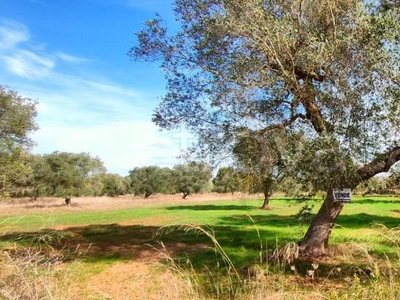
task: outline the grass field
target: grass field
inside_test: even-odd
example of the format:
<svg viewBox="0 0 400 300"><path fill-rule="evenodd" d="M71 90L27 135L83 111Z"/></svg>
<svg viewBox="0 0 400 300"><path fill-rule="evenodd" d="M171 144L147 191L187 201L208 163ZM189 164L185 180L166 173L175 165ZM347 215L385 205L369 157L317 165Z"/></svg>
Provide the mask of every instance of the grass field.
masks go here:
<svg viewBox="0 0 400 300"><path fill-rule="evenodd" d="M259 210L262 200L239 196L193 196L185 201L176 198L159 196L149 200L126 198L90 198L74 199L71 207L64 206L61 199L45 199L32 203L0 203L0 244L1 248L0 297L8 299L230 299L399 299L400 295L400 229L400 198L387 196L355 197L352 203L346 205L331 236L331 256L315 261L293 259L296 250L293 242L299 241L307 229L308 216L295 217L306 203L314 214L322 201L299 202L285 197L273 197L270 211Z"/></svg>

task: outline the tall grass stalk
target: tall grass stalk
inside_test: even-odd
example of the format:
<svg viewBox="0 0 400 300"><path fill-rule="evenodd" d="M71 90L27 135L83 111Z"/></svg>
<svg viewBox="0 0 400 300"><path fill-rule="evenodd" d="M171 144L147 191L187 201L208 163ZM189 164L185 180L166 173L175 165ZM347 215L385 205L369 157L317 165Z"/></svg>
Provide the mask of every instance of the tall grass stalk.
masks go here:
<svg viewBox="0 0 400 300"><path fill-rule="evenodd" d="M197 234L203 234L211 240L213 246L210 248L222 259L224 266L222 270L217 259L217 270L225 275L222 278L220 273L216 274L207 266L205 266L207 272L206 276L197 272L193 267L190 259L186 259L184 264L175 261L166 250L163 244L163 256L169 264L171 270L182 277L189 285L189 290L195 294L204 293L203 282L205 281L208 288L218 299L228 296L229 297L235 297L241 288L242 279L238 271L228 255L218 241L212 228L210 226L206 229L196 225L187 224L189 225L183 225L165 226L160 228L157 234L160 236L176 231L180 231L189 232Z"/></svg>
<svg viewBox="0 0 400 300"><path fill-rule="evenodd" d="M56 231L47 231L35 235L23 234L15 235L14 242L11 240L6 247L0 248L0 299L8 300L27 299L31 300L40 299L77 299L74 294L74 287L76 284L76 277L72 272L71 265L67 266L63 263L67 260L74 260L79 256L86 255L77 249L70 251L59 247L62 243L63 235ZM27 246L22 246L20 242L30 244Z"/></svg>

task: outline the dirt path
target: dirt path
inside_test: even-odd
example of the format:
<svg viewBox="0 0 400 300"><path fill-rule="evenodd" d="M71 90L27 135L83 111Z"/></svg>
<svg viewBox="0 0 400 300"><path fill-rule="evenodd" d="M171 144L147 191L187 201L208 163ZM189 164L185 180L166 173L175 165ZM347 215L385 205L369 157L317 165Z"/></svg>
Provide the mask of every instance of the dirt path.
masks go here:
<svg viewBox="0 0 400 300"><path fill-rule="evenodd" d="M116 299L114 300L143 299L155 300L164 299L187 299L183 286L175 276L169 270L163 270L154 263L148 263L137 261L119 262L112 265L99 274L90 278L88 285L93 293L101 296L101 299Z"/></svg>

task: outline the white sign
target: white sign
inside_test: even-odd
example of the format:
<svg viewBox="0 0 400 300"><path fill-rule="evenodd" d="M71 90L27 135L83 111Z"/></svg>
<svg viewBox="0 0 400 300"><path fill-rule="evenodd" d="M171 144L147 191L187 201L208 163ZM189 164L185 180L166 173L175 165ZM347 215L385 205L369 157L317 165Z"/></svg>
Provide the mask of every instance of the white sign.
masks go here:
<svg viewBox="0 0 400 300"><path fill-rule="evenodd" d="M334 189L333 192L333 197L335 202L347 202L345 203L351 202L351 189L347 188L343 189Z"/></svg>

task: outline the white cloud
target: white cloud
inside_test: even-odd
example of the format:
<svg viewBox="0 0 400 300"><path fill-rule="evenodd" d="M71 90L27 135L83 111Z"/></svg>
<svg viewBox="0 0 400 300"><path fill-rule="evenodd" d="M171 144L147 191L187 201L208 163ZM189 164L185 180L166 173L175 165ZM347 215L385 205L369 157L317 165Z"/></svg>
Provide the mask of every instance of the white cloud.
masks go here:
<svg viewBox="0 0 400 300"><path fill-rule="evenodd" d="M130 122L113 122L98 126L87 128L73 128L61 126L53 127L45 127L34 134L33 138L37 141L39 145L46 145L46 147L41 149L37 148L35 151L39 153L49 153L55 151L82 152L88 152L93 156L99 156L104 162L109 172L117 172L127 175L128 171L137 166L142 166L156 164L167 166L172 166L178 162L176 158L180 152L176 140L172 138L171 134L166 132L159 132L156 126L150 122L140 121L132 121ZM48 143L49 136L53 138L51 144Z"/></svg>
<svg viewBox="0 0 400 300"><path fill-rule="evenodd" d="M159 132L157 127L150 121L152 110L156 100L155 91L147 92L117 84L111 79L103 79L109 75L90 71L90 65L81 65L91 61L62 51L48 52L44 43L32 43L29 39L29 30L19 22L8 26L6 31L3 22L1 39L5 41L7 47L0 48L0 82L4 82L22 95L39 101L37 121L40 129L31 136L37 144L34 153L50 153L54 151L87 152L100 157L109 171L126 175L129 170L137 166L151 165L172 166L178 162L176 158L180 153L180 141L169 132ZM64 72L65 63L74 65L79 63L76 69L68 68L68 74ZM12 38L9 32L15 32L16 36ZM56 64L61 61L65 62L64 64Z"/></svg>
<svg viewBox="0 0 400 300"><path fill-rule="evenodd" d="M39 78L46 77L49 73L55 66L55 61L47 55L42 55L36 54L30 51L24 50L18 50L10 55L4 55L3 58L6 64L8 71L16 75L27 78L32 80Z"/></svg>
<svg viewBox="0 0 400 300"><path fill-rule="evenodd" d="M28 41L30 37L28 30L25 25L15 21L4 19L0 19L0 49L12 49L22 42Z"/></svg>
<svg viewBox="0 0 400 300"><path fill-rule="evenodd" d="M104 162L109 172L127 175L128 171L137 166L153 165L172 166L179 162L177 158L180 154L180 133L160 132L156 126L150 121L152 108L143 106L147 103L151 103L154 96L129 88L110 83L91 81L78 77L53 72L45 81L46 86L42 86L41 81L25 85L21 92L25 96L39 100L37 120L41 128L31 136L37 144L34 153L50 153L54 151L87 152L94 156L99 156Z"/></svg>
<svg viewBox="0 0 400 300"><path fill-rule="evenodd" d="M89 59L75 56L61 52L56 52L55 55L60 59L66 62L73 63L84 63L91 62L91 60Z"/></svg>
<svg viewBox="0 0 400 300"><path fill-rule="evenodd" d="M104 83L86 80L84 80L84 84L101 92L116 94L117 94L125 96L135 97L139 94L135 91L125 88L120 87L115 85Z"/></svg>
<svg viewBox="0 0 400 300"><path fill-rule="evenodd" d="M30 40L30 36L28 28L23 24L12 20L4 19L0 19L0 64L2 60L7 70L11 73L18 76L32 80L34 80L48 76L56 66L57 59L71 64L91 62L91 60L82 57L78 57L61 51L53 53L49 52L46 52L46 44L42 43L32 43Z"/></svg>

